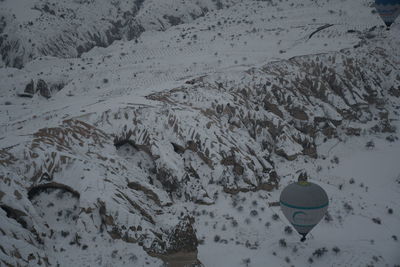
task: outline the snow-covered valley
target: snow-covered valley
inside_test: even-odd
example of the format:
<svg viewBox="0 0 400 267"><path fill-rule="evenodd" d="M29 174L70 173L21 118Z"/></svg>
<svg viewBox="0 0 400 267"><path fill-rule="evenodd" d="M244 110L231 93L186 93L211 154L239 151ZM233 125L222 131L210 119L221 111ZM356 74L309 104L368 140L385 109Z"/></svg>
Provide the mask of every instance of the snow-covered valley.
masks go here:
<svg viewBox="0 0 400 267"><path fill-rule="evenodd" d="M82 19L102 36L121 17L123 26L115 37L96 45L81 28L64 49L35 50L30 59L26 49L5 50L0 68L0 266L398 266L400 264L400 22L394 23L388 32L375 12L371 1L134 1L137 9L131 12L141 31L127 37L127 21L133 23L122 11L131 7L129 1L73 1L73 4L54 1L0 1L1 11L8 10L7 26L28 23L18 31L1 26L2 45L31 36L43 42L42 35L54 41L45 43L50 46L60 35L60 29L68 31ZM300 172L307 171L310 180L326 189L330 202L328 213L302 244L277 205L282 188L297 179ZM55 16L45 6L54 3L72 17L68 24L55 18L47 23L46 16ZM105 24L99 23L101 16L109 16ZM83 44L89 44L77 54L77 47ZM31 25L34 15L42 18ZM54 50L65 52L64 55L50 52Z"/></svg>

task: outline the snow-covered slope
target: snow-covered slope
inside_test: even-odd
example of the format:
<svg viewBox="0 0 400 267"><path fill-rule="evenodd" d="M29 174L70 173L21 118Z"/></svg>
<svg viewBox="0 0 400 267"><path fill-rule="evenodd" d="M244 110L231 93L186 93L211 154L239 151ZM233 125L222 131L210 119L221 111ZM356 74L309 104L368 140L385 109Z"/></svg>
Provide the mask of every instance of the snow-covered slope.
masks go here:
<svg viewBox="0 0 400 267"><path fill-rule="evenodd" d="M400 168L396 157L400 151L398 136L400 100L400 27L397 23L387 32L368 1L349 1L245 1L220 8L220 2L202 1L197 6L208 7L209 12L196 19L175 13L182 23L159 32L151 22L152 14L172 9L145 1L135 17L150 27L135 40L116 41L108 47L96 47L76 58L40 57L29 62L22 69L0 68L1 85L0 168L0 261L6 265L40 265L161 266L163 262L173 266L188 264L210 266L362 266L366 265L391 266L399 263ZM311 180L326 189L330 198L329 214L312 232L307 242L301 244L297 235L285 229L288 224L275 204L283 187L296 179L299 171L308 171ZM76 7L95 5L101 1L92 1ZM162 2L171 7L181 2ZM96 26L97 17L87 19Z"/></svg>
<svg viewBox="0 0 400 267"><path fill-rule="evenodd" d="M27 0L5 0L0 2L0 51L3 63L7 66L20 68L30 61L40 56L76 57L96 46L109 46L113 41L122 39L129 40L137 38L145 30L165 30L171 26L190 21L205 14L211 10L223 8L230 5L232 1L213 1L209 0L187 1L167 0L163 1L151 0L137 0L133 1L123 0L112 1L104 0L87 0L65 1L52 0L48 1L38 0L33 1Z"/></svg>

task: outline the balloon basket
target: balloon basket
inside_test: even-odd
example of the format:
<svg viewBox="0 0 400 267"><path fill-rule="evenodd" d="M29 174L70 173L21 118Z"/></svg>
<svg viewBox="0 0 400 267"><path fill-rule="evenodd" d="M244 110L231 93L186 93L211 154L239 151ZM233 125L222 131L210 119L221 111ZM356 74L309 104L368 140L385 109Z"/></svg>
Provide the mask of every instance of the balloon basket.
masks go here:
<svg viewBox="0 0 400 267"><path fill-rule="evenodd" d="M307 235L303 234L301 239L300 240L301 242L305 242L306 240L306 236Z"/></svg>

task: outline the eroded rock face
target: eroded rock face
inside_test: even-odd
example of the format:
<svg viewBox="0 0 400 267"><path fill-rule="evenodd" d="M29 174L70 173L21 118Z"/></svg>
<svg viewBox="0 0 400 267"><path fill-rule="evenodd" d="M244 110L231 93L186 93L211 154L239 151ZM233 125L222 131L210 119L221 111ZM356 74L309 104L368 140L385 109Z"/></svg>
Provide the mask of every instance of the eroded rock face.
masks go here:
<svg viewBox="0 0 400 267"><path fill-rule="evenodd" d="M28 226L26 220L28 219L28 215L24 212L20 210L13 208L7 205L0 205L0 208L6 212L6 216L12 219L13 219L20 224L23 228L27 228Z"/></svg>
<svg viewBox="0 0 400 267"><path fill-rule="evenodd" d="M166 240L163 242L162 247L165 247L164 252L161 254L157 253L157 251L149 251L149 254L157 257L161 259L169 266L203 266L197 258L197 253L198 241L194 227L194 217L187 216L181 220L174 228L170 230Z"/></svg>
<svg viewBox="0 0 400 267"><path fill-rule="evenodd" d="M51 96L51 92L47 84L44 80L40 79L39 79L37 83L36 90L39 94L40 95L46 98L50 98Z"/></svg>
<svg viewBox="0 0 400 267"><path fill-rule="evenodd" d="M23 92L17 94L18 96L23 97L27 97L31 98L32 97L36 94L46 98L48 99L52 97L53 95L61 90L62 90L65 85L63 81L49 83L42 79L39 79L35 81L33 79L25 85L25 88Z"/></svg>
<svg viewBox="0 0 400 267"><path fill-rule="evenodd" d="M170 232L167 241L168 246L167 251L168 254L176 253L181 252L193 252L197 251L198 242L195 231L193 227L194 221L194 217L184 217Z"/></svg>
<svg viewBox="0 0 400 267"><path fill-rule="evenodd" d="M66 235L68 245L84 248L96 253L97 248L91 247L94 238L103 238L104 242L122 242L125 247L141 250L170 262L190 261L198 265L196 254L198 243L192 212L188 207L213 204L219 193L235 194L261 190L270 191L278 187L280 178L274 168L276 160L292 160L298 157L317 157L316 141L346 135L357 135L363 132L393 132L397 130L391 125L391 110L382 108L393 96L378 82L389 74L377 66L395 66L379 49L362 58L343 52L298 57L237 73L234 77L222 73L196 78L177 88L147 96L149 101L154 101L158 105L106 108L84 120L70 119L48 128L39 129L20 144L0 150L1 213L4 221L0 228L9 241L1 245L8 256L7 262L24 264L28 261L55 263L62 248L43 250L44 246L51 244L55 236ZM52 209L49 199L63 203L73 216L67 218ZM18 251L21 257L9 256L15 254L13 244L21 241L28 243L27 250ZM57 196L61 188L40 191L50 185L62 185L66 191L59 200ZM70 234L50 223L50 218L59 219L68 230ZM393 78L393 87L398 88L400 80ZM35 194L29 188L37 188L40 194ZM376 123L362 124L373 120L379 118ZM46 214L48 208L55 216Z"/></svg>
<svg viewBox="0 0 400 267"><path fill-rule="evenodd" d="M0 9L0 16L0 53L5 64L10 67L21 68L28 62L41 56L72 57L79 57L84 53L96 46L105 47L117 40L125 39L130 40L137 38L146 30L165 30L172 26L190 21L203 15L210 10L221 8L233 0L216 1L208 0L178 2L172 1L164 1L163 8L159 9L158 0L148 0L126 1L121 0L111 1L106 0L92 1L70 1L66 2L51 0L44 3L37 0L29 1L25 4L18 4L12 5L12 0L4 0L10 2L11 9ZM22 21L12 15L21 10L33 18L28 21Z"/></svg>
<svg viewBox="0 0 400 267"><path fill-rule="evenodd" d="M34 86L34 82L32 79L26 86L24 92L25 93L32 95L35 93Z"/></svg>

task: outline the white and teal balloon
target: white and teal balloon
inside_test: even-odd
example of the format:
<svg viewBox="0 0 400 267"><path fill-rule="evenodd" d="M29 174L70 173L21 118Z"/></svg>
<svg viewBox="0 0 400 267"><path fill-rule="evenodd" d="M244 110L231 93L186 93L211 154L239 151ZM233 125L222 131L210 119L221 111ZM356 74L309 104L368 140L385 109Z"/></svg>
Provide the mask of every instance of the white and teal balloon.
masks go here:
<svg viewBox="0 0 400 267"><path fill-rule="evenodd" d="M296 230L302 237L301 241L305 241L305 237L320 221L324 216L328 208L329 200L327 195L323 188L316 184L305 181L299 181L301 182L292 183L285 187L280 196L280 205L283 213Z"/></svg>
<svg viewBox="0 0 400 267"><path fill-rule="evenodd" d="M390 27L390 26L396 19L400 14L400 0L375 0L375 7L378 12L378 13L388 28Z"/></svg>

